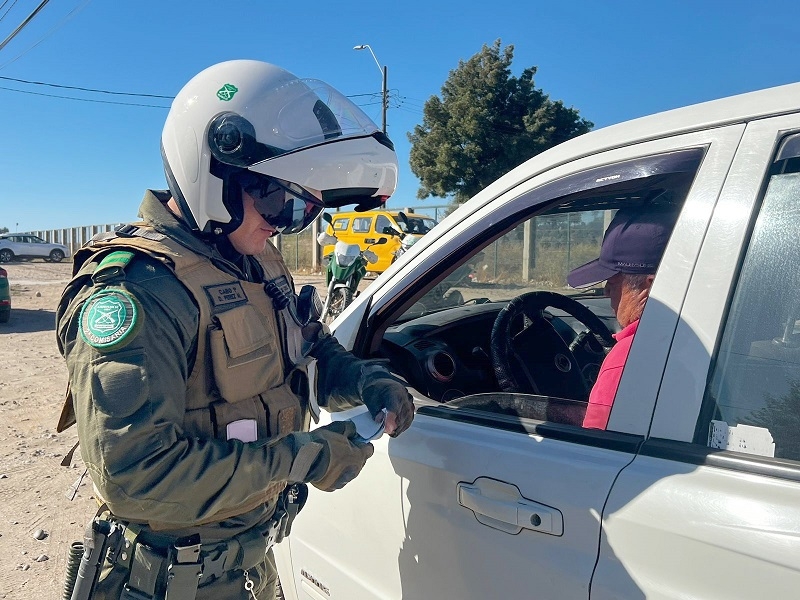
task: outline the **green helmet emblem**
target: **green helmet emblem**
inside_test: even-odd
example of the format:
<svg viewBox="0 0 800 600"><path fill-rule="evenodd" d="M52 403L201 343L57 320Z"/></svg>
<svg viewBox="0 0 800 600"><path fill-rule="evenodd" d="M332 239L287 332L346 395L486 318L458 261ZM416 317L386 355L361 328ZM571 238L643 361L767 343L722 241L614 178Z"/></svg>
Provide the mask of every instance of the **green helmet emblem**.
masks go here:
<svg viewBox="0 0 800 600"><path fill-rule="evenodd" d="M134 338L140 327L142 316L139 302L127 292L120 290L103 290L92 295L81 310L80 317L80 327L81 335L85 342L99 350L117 349L126 345Z"/></svg>
<svg viewBox="0 0 800 600"><path fill-rule="evenodd" d="M225 101L230 101L238 90L234 85L230 84L226 84L217 91L217 96L220 100Z"/></svg>

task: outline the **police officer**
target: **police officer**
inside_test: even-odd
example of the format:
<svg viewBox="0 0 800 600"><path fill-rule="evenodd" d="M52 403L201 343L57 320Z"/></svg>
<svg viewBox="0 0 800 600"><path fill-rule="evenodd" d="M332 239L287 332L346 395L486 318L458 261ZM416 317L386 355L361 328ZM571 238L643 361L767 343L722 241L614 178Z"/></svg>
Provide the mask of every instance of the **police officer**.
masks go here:
<svg viewBox="0 0 800 600"><path fill-rule="evenodd" d="M341 346L314 317L319 304L310 285L296 297L292 277L269 237L301 232L324 208L356 202L363 208L378 206L395 190L398 165L391 141L347 98L323 82L299 78L270 63L240 60L214 65L195 76L176 96L162 132L161 150L169 191L147 191L139 210L142 221L96 237L76 254L73 280L67 285L58 308L58 343L69 370L69 389L59 431L77 421L81 452L102 509L98 514L121 533L91 597L184 600L196 598L274 598L277 577L270 545L284 533L303 496L303 482L329 492L341 488L359 473L374 448L356 436L352 422L340 421L308 431L320 405L334 412L364 403L376 418L385 415L386 432L395 437L413 420L413 405L406 387L378 362L358 359Z"/></svg>

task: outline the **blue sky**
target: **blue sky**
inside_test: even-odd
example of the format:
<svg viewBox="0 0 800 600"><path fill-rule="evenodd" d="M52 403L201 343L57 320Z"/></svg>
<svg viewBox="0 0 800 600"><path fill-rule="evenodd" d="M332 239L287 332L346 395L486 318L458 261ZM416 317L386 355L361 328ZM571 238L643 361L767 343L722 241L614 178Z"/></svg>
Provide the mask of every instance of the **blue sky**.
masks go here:
<svg viewBox="0 0 800 600"><path fill-rule="evenodd" d="M275 63L302 77L321 78L352 98L380 125L381 70L367 50L353 51L356 44L369 44L382 65L387 65L391 102L386 123L400 160L400 181L389 207L443 203L442 199L415 200L418 182L409 169L407 132L422 121L423 102L439 92L450 71L495 40L514 45L513 74L537 65L536 87L577 110L597 128L655 112L748 91L800 81L800 2L789 0L742 1L692 0L525 2L427 1L407 0L403 2L207 0L62 0L50 3L0 51L0 106L3 112L0 163L0 227L26 231L134 220L144 189L166 187L159 151L160 132L168 109L101 103L97 100L168 107L169 100L119 96L20 83L5 78L120 92L172 96L196 73L215 62L246 57ZM41 0L0 1L0 44L34 10Z"/></svg>

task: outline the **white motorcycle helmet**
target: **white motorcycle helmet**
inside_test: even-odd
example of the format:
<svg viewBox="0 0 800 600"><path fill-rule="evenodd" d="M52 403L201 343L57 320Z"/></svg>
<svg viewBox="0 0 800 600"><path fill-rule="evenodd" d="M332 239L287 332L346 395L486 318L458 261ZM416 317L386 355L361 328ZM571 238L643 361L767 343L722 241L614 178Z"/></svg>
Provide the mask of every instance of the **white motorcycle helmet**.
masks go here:
<svg viewBox="0 0 800 600"><path fill-rule="evenodd" d="M241 189L261 189L265 195L280 189L285 201L282 213L267 219L283 233L297 233L310 224L323 209L355 204L358 211L380 206L394 191L397 181L398 163L392 142L356 105L332 87L318 80L302 79L275 65L252 60L236 60L221 63L205 69L187 83L174 99L162 133L161 152L169 188L188 224L198 232L217 235L230 233L240 225L242 217Z"/></svg>

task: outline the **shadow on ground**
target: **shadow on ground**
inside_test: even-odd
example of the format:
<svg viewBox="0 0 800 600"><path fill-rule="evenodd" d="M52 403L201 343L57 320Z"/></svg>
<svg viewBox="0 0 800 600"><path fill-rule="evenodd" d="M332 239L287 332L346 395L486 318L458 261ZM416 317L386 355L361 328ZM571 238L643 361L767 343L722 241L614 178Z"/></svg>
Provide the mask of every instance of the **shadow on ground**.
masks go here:
<svg viewBox="0 0 800 600"><path fill-rule="evenodd" d="M7 333L31 333L45 331L54 331L56 316L54 311L43 309L20 309L12 308L11 315L9 322L4 324L0 324L0 335Z"/></svg>

